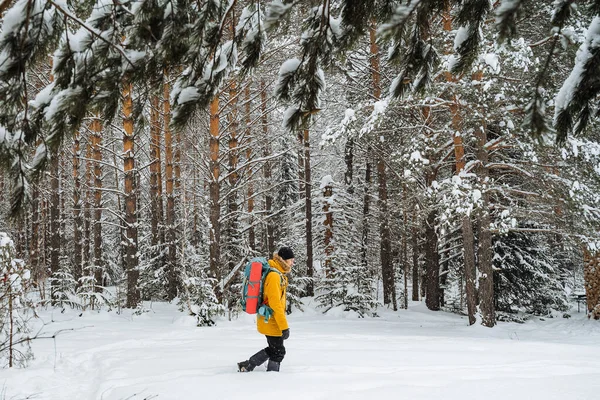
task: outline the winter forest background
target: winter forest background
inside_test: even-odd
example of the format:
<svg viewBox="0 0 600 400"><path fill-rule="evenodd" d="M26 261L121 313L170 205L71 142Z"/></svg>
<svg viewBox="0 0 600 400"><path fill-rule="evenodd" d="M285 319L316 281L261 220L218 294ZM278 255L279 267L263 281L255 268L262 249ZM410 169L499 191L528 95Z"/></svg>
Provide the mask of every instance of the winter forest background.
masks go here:
<svg viewBox="0 0 600 400"><path fill-rule="evenodd" d="M28 319L36 305L90 309L132 308L144 313L142 300L177 301L181 309L197 317L198 325L213 325L217 316L237 317L242 269L250 257L271 255L280 245L292 246L297 257L288 297L297 306L302 297L314 297L324 313L334 308L374 317L381 306L396 310L423 298L428 309L468 314L470 322L493 327L497 320L521 321L532 315L566 316L572 294L586 294L589 317L600 319L600 138L597 96L600 86L600 1L560 0L411 0L305 0L301 1L187 0L96 1L0 0L0 48L0 206L2 210L0 246L0 350L5 361L11 336L26 335Z"/></svg>

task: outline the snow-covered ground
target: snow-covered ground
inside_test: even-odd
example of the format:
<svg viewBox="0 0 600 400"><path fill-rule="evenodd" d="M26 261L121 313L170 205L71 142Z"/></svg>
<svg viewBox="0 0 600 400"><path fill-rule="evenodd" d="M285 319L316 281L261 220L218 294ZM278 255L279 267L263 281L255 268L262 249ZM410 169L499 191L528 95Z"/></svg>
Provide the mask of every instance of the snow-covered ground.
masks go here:
<svg viewBox="0 0 600 400"><path fill-rule="evenodd" d="M600 400L600 322L587 320L583 314L572 313L573 319L535 319L524 324L502 323L492 329L476 326L468 327L465 318L441 312L430 312L420 303L410 303L409 310L396 312L382 311L379 318L360 319L345 314L322 315L308 306L303 313L297 311L290 315L291 337L286 343L287 355L279 373L267 373L264 367L245 374L236 372L236 362L247 358L267 343L255 330L254 317L245 314L231 322L222 319L215 328L195 328L194 319L177 311L175 305L154 303L150 313L134 316L129 313L100 312L41 312L45 321L54 321L43 328L49 335L62 329L78 328L61 332L55 339L37 339L32 346L36 358L27 369L0 370L0 399L106 400L121 399L173 399L234 400L263 398L292 400L355 399L504 400Z"/></svg>

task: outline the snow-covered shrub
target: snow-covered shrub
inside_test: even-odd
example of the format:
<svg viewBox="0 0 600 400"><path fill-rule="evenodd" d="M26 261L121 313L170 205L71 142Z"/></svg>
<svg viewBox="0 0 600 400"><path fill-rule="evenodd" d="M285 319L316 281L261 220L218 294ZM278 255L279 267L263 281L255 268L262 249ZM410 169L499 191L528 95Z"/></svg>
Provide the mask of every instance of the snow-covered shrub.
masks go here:
<svg viewBox="0 0 600 400"><path fill-rule="evenodd" d="M14 243L5 232L0 232L0 362L2 366L15 367L25 367L28 361L34 357L30 346L29 337L30 329L29 322L34 315L34 304L27 296L30 283L30 272L26 267L23 261L14 257Z"/></svg>
<svg viewBox="0 0 600 400"><path fill-rule="evenodd" d="M62 263L60 269L51 276L50 281L52 284L52 292L51 301L54 306L63 307L67 306L73 308L78 308L82 307L81 300L76 294L77 288L77 282L74 278L70 269L66 263Z"/></svg>
<svg viewBox="0 0 600 400"><path fill-rule="evenodd" d="M188 246L185 253L182 256L182 263L180 276L182 285L179 295L179 306L181 311L185 311L197 318L197 326L211 326L215 325L217 316L225 314L225 308L218 300L215 294L214 288L216 285L216 281L208 276L208 263L203 260L201 255L196 252L194 246Z"/></svg>
<svg viewBox="0 0 600 400"><path fill-rule="evenodd" d="M566 311L568 307L568 302L561 277L562 275L558 265L547 242L539 235L519 232L511 232L506 235L496 237L494 245L494 277L496 310L510 313L521 312L537 315L546 315L553 311Z"/></svg>

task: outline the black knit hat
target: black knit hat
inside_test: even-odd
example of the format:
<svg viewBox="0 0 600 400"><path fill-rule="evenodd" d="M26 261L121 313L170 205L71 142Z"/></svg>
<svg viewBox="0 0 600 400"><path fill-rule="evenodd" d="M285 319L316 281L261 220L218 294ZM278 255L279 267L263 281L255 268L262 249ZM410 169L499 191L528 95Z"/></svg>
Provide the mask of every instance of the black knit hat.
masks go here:
<svg viewBox="0 0 600 400"><path fill-rule="evenodd" d="M278 253L277 254L284 260L295 258L294 254L291 248L287 247L281 247L278 251Z"/></svg>

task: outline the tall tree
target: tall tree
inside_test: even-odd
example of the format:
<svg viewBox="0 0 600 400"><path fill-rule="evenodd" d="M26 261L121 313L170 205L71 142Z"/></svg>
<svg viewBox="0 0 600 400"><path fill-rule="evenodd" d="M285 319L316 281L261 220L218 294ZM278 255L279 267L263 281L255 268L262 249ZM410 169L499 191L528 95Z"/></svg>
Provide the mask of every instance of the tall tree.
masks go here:
<svg viewBox="0 0 600 400"><path fill-rule="evenodd" d="M246 127L244 136L247 144L246 147L246 155L247 165L245 173L248 178L247 199L247 211L249 216L248 225L248 245L251 252L256 251L256 238L253 214L255 201L254 196L254 183L253 170L251 164L254 156L253 147L248 143L253 143L255 139L252 134L252 116L251 111L252 107L251 96L251 82L249 82L244 89L245 115L245 125Z"/></svg>
<svg viewBox="0 0 600 400"><path fill-rule="evenodd" d="M309 278L306 289L306 296L314 296L314 269L313 241L312 214L312 192L310 146L310 139L309 128L305 127L303 130L303 139L304 151L303 155L304 167L304 199L305 203L304 207L305 211L305 224L306 246L306 255L307 277Z"/></svg>
<svg viewBox="0 0 600 400"><path fill-rule="evenodd" d="M170 116L171 112L169 94L170 90L168 81L164 85L163 104L164 126L165 150L165 177L166 183L165 192L167 201L166 204L166 233L167 249L168 249L166 266L167 294L167 299L171 302L177 295L178 281L176 272L177 258L177 249L175 219L175 177L174 136L170 124L171 120Z"/></svg>
<svg viewBox="0 0 600 400"><path fill-rule="evenodd" d="M103 284L103 272L104 274L102 249L103 247L102 224L102 215L103 205L102 201L103 185L103 170L102 165L103 161L102 152L102 124L99 118L95 117L90 124L91 138L91 145L92 157L94 161L93 173L94 181L94 203L93 232L93 251L92 272L95 282L94 291L100 291Z"/></svg>
<svg viewBox="0 0 600 400"><path fill-rule="evenodd" d="M383 151L385 136L382 132L379 136L377 166L378 188L379 225L380 241L380 250L381 270L383 282L383 286L384 304L388 305L392 303L395 305L395 292L394 271L392 262L391 235L389 223L387 179L386 172L386 162L384 158L385 151ZM373 98L376 103L381 98L380 65L379 49L376 39L376 26L374 22L370 26L369 32L370 42L370 61L372 73L373 91Z"/></svg>
<svg viewBox="0 0 600 400"><path fill-rule="evenodd" d="M55 154L51 161L50 172L50 177L51 181L50 186L51 191L50 210L50 233L51 237L50 242L50 268L52 279L53 277L51 288L52 298L56 300L57 283L56 279L60 268L61 235L60 226L60 195L59 172L59 154Z"/></svg>
<svg viewBox="0 0 600 400"><path fill-rule="evenodd" d="M154 247L159 246L163 225L162 179L161 130L160 112L161 108L160 99L158 95L153 95L151 100L150 129L150 192L151 214L151 245ZM158 253L155 247L154 254Z"/></svg>
<svg viewBox="0 0 600 400"><path fill-rule="evenodd" d="M123 146L125 212L125 263L124 268L127 275L127 292L126 307L131 308L136 308L140 300L140 293L138 285L139 274L138 265L138 240L137 217L137 189L135 179L136 168L135 163L135 139L133 115L133 84L125 82L123 86L123 91L122 95L123 103Z"/></svg>
<svg viewBox="0 0 600 400"><path fill-rule="evenodd" d="M484 188L482 196L483 204L479 225L479 245L478 249L479 273L479 299L483 325L489 327L493 327L496 323L494 304L494 291L492 257L492 239L490 230L491 218L489 209L490 199L489 191ZM488 155L486 147L487 141L486 127L483 124L476 132L478 143L478 148L477 153L480 164L479 169L479 177L485 186L489 178L488 162Z"/></svg>
<svg viewBox="0 0 600 400"><path fill-rule="evenodd" d="M74 133L73 140L73 149L72 174L74 183L73 194L73 244L74 248L73 261L73 272L74 278L78 283L83 274L83 218L82 209L83 201L82 196L81 173L81 149L80 132L79 130Z"/></svg>
<svg viewBox="0 0 600 400"><path fill-rule="evenodd" d="M260 83L261 113L261 121L262 131L264 138L264 151L263 156L266 158L271 156L272 149L269 138L269 128L267 96L267 89L265 80L261 79ZM273 210L273 195L268 189L265 193L266 234L266 246L267 254L271 255L275 250L275 244L274 223L271 215ZM264 180L268 183L272 181L272 162L269 160L265 160L263 171Z"/></svg>
<svg viewBox="0 0 600 400"><path fill-rule="evenodd" d="M210 265L211 278L220 281L221 277L220 233L220 184L219 180L220 176L219 151L220 128L219 103L219 97L215 96L210 105L210 130L209 149L210 153L209 174L209 239Z"/></svg>

